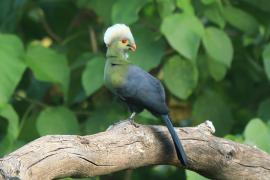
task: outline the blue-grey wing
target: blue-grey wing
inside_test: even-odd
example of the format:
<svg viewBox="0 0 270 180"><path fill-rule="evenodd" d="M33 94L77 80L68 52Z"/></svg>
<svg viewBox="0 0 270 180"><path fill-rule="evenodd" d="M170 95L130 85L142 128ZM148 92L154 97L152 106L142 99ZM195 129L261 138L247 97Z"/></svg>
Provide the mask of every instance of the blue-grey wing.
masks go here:
<svg viewBox="0 0 270 180"><path fill-rule="evenodd" d="M168 109L165 100L165 92L163 87L159 80L154 77L150 74L138 67L133 65L130 65L128 69L125 81L123 85L120 89L117 90L117 94L124 99L137 105L147 109L153 113L158 114L166 114L168 113Z"/></svg>

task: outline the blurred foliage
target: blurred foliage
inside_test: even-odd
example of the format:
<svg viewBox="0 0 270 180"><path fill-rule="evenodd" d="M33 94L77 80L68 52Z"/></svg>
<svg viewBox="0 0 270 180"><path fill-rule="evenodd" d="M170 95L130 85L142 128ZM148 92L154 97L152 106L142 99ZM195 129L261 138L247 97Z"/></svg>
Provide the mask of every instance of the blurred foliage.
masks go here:
<svg viewBox="0 0 270 180"><path fill-rule="evenodd" d="M250 144L270 153L270 126L270 45L269 41L270 33L270 0L128 0L86 0L0 0L0 150L0 157L32 140L47 134L91 134L104 130L113 123L128 116L127 108L103 86L103 72L106 48L103 42L103 34L107 27L115 23L125 23L130 25L138 47L136 52L130 55L131 61L158 77L165 85L168 104L171 110L171 117L176 125L194 126L208 119L214 122L218 135L238 142ZM154 166L124 171L91 179L171 179L185 179L193 180L204 178L194 173L167 166ZM146 124L157 124L162 123L146 111L137 117L138 122Z"/></svg>

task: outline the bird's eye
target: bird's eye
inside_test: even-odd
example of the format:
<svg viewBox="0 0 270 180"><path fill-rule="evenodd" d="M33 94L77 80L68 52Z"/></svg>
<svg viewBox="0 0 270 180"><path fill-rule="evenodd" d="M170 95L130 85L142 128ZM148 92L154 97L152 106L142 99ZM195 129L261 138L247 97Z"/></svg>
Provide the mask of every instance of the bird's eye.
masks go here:
<svg viewBox="0 0 270 180"><path fill-rule="evenodd" d="M125 44L127 43L127 39L125 39L121 40L122 43Z"/></svg>

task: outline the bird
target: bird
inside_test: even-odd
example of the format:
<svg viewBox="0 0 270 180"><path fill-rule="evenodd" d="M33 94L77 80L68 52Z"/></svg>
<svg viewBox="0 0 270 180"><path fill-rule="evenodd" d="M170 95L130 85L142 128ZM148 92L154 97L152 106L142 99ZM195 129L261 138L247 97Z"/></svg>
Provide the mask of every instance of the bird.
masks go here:
<svg viewBox="0 0 270 180"><path fill-rule="evenodd" d="M136 115L146 109L155 116L161 118L165 122L173 141L177 156L183 166L187 166L188 160L180 140L174 129L173 125L168 114L169 110L166 103L164 87L159 80L139 67L133 64L128 59L130 50L133 53L136 49L136 44L130 29L126 24L115 24L106 29L104 36L104 42L107 48L106 57L106 61L104 71L104 84L112 93L119 97L122 101L126 103L131 113L130 117L128 118L131 123L134 124L134 119Z"/></svg>

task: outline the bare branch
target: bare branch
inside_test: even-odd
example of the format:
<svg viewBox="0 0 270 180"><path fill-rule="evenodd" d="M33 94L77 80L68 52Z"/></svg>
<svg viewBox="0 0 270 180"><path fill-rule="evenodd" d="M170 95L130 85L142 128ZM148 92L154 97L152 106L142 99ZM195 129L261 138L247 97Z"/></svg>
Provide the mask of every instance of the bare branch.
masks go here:
<svg viewBox="0 0 270 180"><path fill-rule="evenodd" d="M91 44L92 50L95 54L96 53L98 52L98 47L96 38L96 34L92 26L90 26L89 29L89 36Z"/></svg>
<svg viewBox="0 0 270 180"><path fill-rule="evenodd" d="M176 166L180 166L179 162L175 154L172 142L166 127L162 126L154 126L137 124L138 128L125 121L119 123L110 127L107 131L92 135L85 136L65 135L54 135L42 137L26 145L1 159L0 160L0 179L18 178L23 180L34 179L40 179L45 180L63 177L78 176L84 177L101 175L126 169L132 169L144 166L162 164L167 164ZM187 168L197 172L209 178L214 179L269 179L270 175L270 155L254 147L234 142L213 136L214 127L208 122L195 127L175 128L182 141L185 150L187 154L189 163Z"/></svg>

